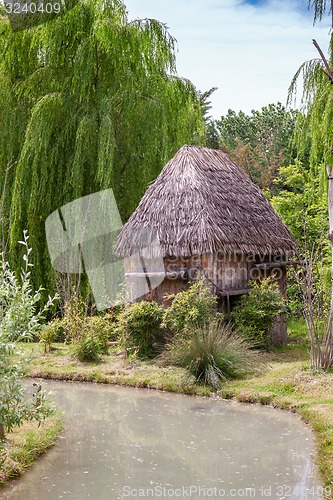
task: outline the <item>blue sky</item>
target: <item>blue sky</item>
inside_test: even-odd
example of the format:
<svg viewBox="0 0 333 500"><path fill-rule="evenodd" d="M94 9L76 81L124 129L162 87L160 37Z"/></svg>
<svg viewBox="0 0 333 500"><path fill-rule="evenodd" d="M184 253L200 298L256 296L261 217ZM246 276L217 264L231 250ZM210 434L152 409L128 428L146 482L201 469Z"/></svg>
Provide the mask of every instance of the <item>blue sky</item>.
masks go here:
<svg viewBox="0 0 333 500"><path fill-rule="evenodd" d="M308 0L167 0L125 0L130 19L152 17L167 24L171 33L178 41L177 67L179 75L190 79L202 91L215 87L219 88L212 97L212 114L216 118L226 113L229 108L248 113L272 102L286 102L288 86L294 74L303 61L317 57L317 53L311 42L314 37L326 52L328 48L329 17L319 25L313 26L312 13L307 10Z"/></svg>

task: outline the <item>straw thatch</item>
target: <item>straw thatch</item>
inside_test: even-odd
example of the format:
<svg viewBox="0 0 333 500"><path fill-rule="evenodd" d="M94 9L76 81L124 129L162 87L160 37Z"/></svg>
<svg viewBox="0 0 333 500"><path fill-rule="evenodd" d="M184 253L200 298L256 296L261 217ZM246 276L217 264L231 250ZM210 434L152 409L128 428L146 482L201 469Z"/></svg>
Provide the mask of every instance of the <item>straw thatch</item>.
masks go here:
<svg viewBox="0 0 333 500"><path fill-rule="evenodd" d="M120 233L116 247L116 254L124 256L128 256L139 249L147 246L147 229L156 231L161 247L161 255L183 257L220 251L225 253L284 254L291 252L295 247L295 243L290 233L261 191L250 179L246 173L232 161L230 157L222 151L184 145L167 164L156 180L148 189L137 208Z"/></svg>

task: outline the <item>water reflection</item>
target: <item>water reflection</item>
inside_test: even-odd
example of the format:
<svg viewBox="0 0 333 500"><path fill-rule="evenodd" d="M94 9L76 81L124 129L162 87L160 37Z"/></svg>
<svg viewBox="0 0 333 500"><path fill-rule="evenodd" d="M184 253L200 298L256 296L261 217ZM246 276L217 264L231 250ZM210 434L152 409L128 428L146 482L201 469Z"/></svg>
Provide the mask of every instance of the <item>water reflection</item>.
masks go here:
<svg viewBox="0 0 333 500"><path fill-rule="evenodd" d="M23 500L53 500L58 498L109 500L124 498L201 498L207 496L218 498L284 498L293 499L320 498L311 491L319 485L310 456L314 451L311 432L295 415L265 407L242 405L226 402L136 389L87 384L43 381L43 387L52 391L54 400L65 412L65 427L59 443L19 481L15 482L0 494L2 499Z"/></svg>

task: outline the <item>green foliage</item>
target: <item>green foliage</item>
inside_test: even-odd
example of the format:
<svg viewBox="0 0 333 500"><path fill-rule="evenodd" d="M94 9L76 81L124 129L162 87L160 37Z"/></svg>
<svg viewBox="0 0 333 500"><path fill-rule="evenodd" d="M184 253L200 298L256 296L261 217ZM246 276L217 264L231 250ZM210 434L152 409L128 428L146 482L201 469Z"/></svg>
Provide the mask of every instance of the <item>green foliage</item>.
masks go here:
<svg viewBox="0 0 333 500"><path fill-rule="evenodd" d="M231 330L229 326L213 320L202 326L193 328L185 335L180 333L174 337L172 343L168 346L167 359L174 363L186 368L198 380L217 389L219 388L222 380L239 376L254 368L254 362L256 358L256 354L251 348L251 343L241 336Z"/></svg>
<svg viewBox="0 0 333 500"><path fill-rule="evenodd" d="M293 133L297 115L296 111L287 111L280 103L267 105L259 111L252 110L251 114L247 115L241 111L237 113L229 109L226 116L222 116L217 122L217 128L219 132L220 147L228 152L235 161L248 172L254 182L262 188L274 191L273 181L279 167L290 162L295 153L292 146Z"/></svg>
<svg viewBox="0 0 333 500"><path fill-rule="evenodd" d="M313 7L314 11L314 24L318 21L322 20L324 14L329 12L331 10L332 6L331 0L308 0L308 8Z"/></svg>
<svg viewBox="0 0 333 500"><path fill-rule="evenodd" d="M304 260L312 249L320 245L321 249L320 259L323 267L322 283L328 292L331 285L329 277L331 262L331 252L329 240L325 237L329 229L326 193L320 194L321 190L318 176L313 176L312 172L305 168L299 161L294 164L280 168L278 177L274 182L279 186L279 194L271 198L271 203L297 240L300 245L299 260ZM289 313L297 317L302 316L303 303L297 282L297 277L293 271L289 269L288 273L287 300Z"/></svg>
<svg viewBox="0 0 333 500"><path fill-rule="evenodd" d="M288 94L290 103L296 96L300 80L302 84L302 90L301 113L298 117L294 141L297 146L298 156L301 157L308 146L311 145L309 160L311 174L313 178L319 181L319 187L318 194L321 196L327 192L327 178L325 170L326 165L333 165L331 150L333 141L333 127L332 123L333 113L333 98L332 85L330 79L326 73L323 61L319 58L304 62L296 72L290 85ZM329 12L331 8L331 2L324 0L313 0L308 2L314 7L314 22L321 21L324 14ZM331 32L329 46L328 64L332 67L332 48L333 38Z"/></svg>
<svg viewBox="0 0 333 500"><path fill-rule="evenodd" d="M119 316L118 322L118 329L122 344L127 353L131 355L136 355L141 358L153 357L157 352L158 345L163 339L163 331L161 326L163 315L163 309L155 302L141 301L132 303L123 309Z"/></svg>
<svg viewBox="0 0 333 500"><path fill-rule="evenodd" d="M99 361L101 355L108 354L109 346L109 340L115 337L115 328L112 315L108 314L93 316L87 316L85 310L84 301L75 296L65 304L65 313L63 318L59 323L62 328L66 331L67 339L72 345L72 350L73 356L78 358L80 361L95 362Z"/></svg>
<svg viewBox="0 0 333 500"><path fill-rule="evenodd" d="M171 306L166 309L164 313L163 322L164 327L174 334L185 332L197 327L201 327L216 315L217 300L216 296L212 294L210 289L205 283L203 279L192 283L188 289L173 295L167 295L166 298L173 301Z"/></svg>
<svg viewBox="0 0 333 500"><path fill-rule="evenodd" d="M198 90L198 95L200 103L202 115L204 121L205 127L205 141L204 139L205 146L214 149L219 149L219 138L218 131L216 127L216 122L209 113L210 109L212 108L210 98L213 93L217 90L217 87L213 87L206 91L202 92Z"/></svg>
<svg viewBox="0 0 333 500"><path fill-rule="evenodd" d="M41 327L41 322L45 320L45 316L56 300L58 296L49 297L47 303L41 307L41 286L35 293L32 287L31 270L30 255L32 250L29 246L28 241L29 237L25 229L23 241L18 241L24 248L24 252L23 258L25 265L21 269L19 280L11 269L8 262L3 259L0 262L0 329L4 337L10 341L32 340Z"/></svg>
<svg viewBox="0 0 333 500"><path fill-rule="evenodd" d="M287 323L288 339L288 343L298 344L303 345L309 345L309 337L306 323L302 317L298 317L294 316L288 319Z"/></svg>
<svg viewBox="0 0 333 500"><path fill-rule="evenodd" d="M100 361L100 356L104 351L104 346L97 335L95 335L93 331L84 329L80 336L77 340L73 342L72 347L72 353L79 361L86 362L96 362Z"/></svg>
<svg viewBox="0 0 333 500"><path fill-rule="evenodd" d="M86 329L90 330L91 334L95 336L98 340L99 346L99 352L102 354L108 354L109 350L109 344L110 340L115 340L117 335L116 330L116 324L112 314L106 313L107 314L92 316L87 319L87 325Z"/></svg>
<svg viewBox="0 0 333 500"><path fill-rule="evenodd" d="M45 242L44 221L50 213L67 202L102 189L113 188L123 221L127 219L137 205L147 186L159 173L164 164L185 143L201 143L204 135L204 125L197 91L190 82L177 76L175 66L175 41L164 24L148 19L129 22L125 6L121 0L80 0L71 10L49 22L27 30L13 32L6 20L0 19L0 159L0 185L3 186L6 174L6 191L3 202L4 226L0 228L5 237L10 233L12 264L18 267L20 256L15 245L23 227L27 227L36 252L33 257L36 270L33 281L37 289L42 282L46 289L54 288L54 273L51 268Z"/></svg>
<svg viewBox="0 0 333 500"><path fill-rule="evenodd" d="M259 281L249 282L252 288L250 292L242 296L237 304L233 308L231 314L232 322L236 331L248 339L254 342L258 347L269 347L270 343L270 330L277 315L283 311L284 305L284 300L278 287L277 283L270 278L266 278Z"/></svg>
<svg viewBox="0 0 333 500"><path fill-rule="evenodd" d="M3 341L1 334L0 349L0 354L1 358L0 371L0 441L3 440L4 435L4 431L10 432L15 425L20 425L26 418L29 408L29 403L25 401L25 391L22 385L21 380L23 376L23 369L20 367L12 364L12 356L17 350L14 344L10 344Z"/></svg>
<svg viewBox="0 0 333 500"><path fill-rule="evenodd" d="M80 337L86 320L85 307L83 300L78 297L74 294L69 301L67 301L64 307L64 315L61 321L61 324L65 330L66 334L66 338L69 342L73 342L77 341Z"/></svg>
<svg viewBox="0 0 333 500"><path fill-rule="evenodd" d="M3 345L0 345L0 353L3 361L6 357L7 366L2 362L0 369L0 378L1 382L0 389L0 452L4 443L5 431L11 432L15 426L19 426L25 421L35 420L40 421L44 420L47 416L53 413L53 409L47 400L44 392L39 385L38 390L31 398L27 397L27 391L22 385L22 379L24 375L24 371L17 366L13 364L8 363L8 358L11 354L18 353L17 348L13 345L4 351Z"/></svg>
<svg viewBox="0 0 333 500"><path fill-rule="evenodd" d="M329 55L327 59L315 40L313 41L321 58L303 63L296 73L291 83L289 91L290 101L296 94L299 77L302 77L303 88L302 103L302 114L298 122L295 139L301 152L307 143L311 142L310 169L312 176L319 184L316 196L321 197L327 193L327 181L326 168L332 169L333 163L332 150L333 136L333 98L331 70L333 58L333 37L331 29L330 36ZM311 364L313 368L330 370L333 365L333 348L332 305L328 308L327 294L317 274L325 276L330 266L327 266L328 256L324 251L322 263L317 259L321 252L322 243L320 240L305 252L305 265L299 280L302 291L304 316L307 323L311 345ZM309 0L309 5L314 6L314 22L322 20L324 13L331 13L331 28L333 27L333 20L332 3L327 0ZM332 293L332 282L333 276L331 271L330 298ZM326 322L326 328L322 327Z"/></svg>
<svg viewBox="0 0 333 500"><path fill-rule="evenodd" d="M40 342L44 344L44 352L46 353L51 351L52 342L53 343L57 341L64 336L64 328L62 322L58 317L42 327L41 331L38 336Z"/></svg>
<svg viewBox="0 0 333 500"><path fill-rule="evenodd" d="M30 281L31 277L29 257L31 250L28 244L28 236L24 231L24 241L20 242L25 247L24 259L25 267L21 269L20 281L16 277L6 261L1 261L0 288L0 441L4 441L5 431L10 432L14 426L21 425L23 421L44 418L50 410L41 391L39 391L39 398L33 401L26 397L26 392L22 385L21 380L24 375L24 368L25 362L20 355L17 345L13 340L31 340L41 327L41 321L44 320L44 315L53 304L54 298L49 300L46 305L36 312L36 305L40 300L40 290L33 293ZM16 365L13 361L14 355L20 358Z"/></svg>
<svg viewBox="0 0 333 500"><path fill-rule="evenodd" d="M287 284L287 310L286 310L288 318L292 318L296 320L302 317L303 311L303 307L302 298L300 292L299 287L295 280L294 271L289 272L288 271Z"/></svg>
<svg viewBox="0 0 333 500"><path fill-rule="evenodd" d="M297 240L301 244L303 248L310 247L328 232L328 222L327 203L326 196L317 196L320 190L318 178L314 178L312 174L300 163L296 162L295 164L279 168L278 175L274 182L278 186L279 194L271 198L271 203ZM329 251L329 245L327 241L327 251Z"/></svg>

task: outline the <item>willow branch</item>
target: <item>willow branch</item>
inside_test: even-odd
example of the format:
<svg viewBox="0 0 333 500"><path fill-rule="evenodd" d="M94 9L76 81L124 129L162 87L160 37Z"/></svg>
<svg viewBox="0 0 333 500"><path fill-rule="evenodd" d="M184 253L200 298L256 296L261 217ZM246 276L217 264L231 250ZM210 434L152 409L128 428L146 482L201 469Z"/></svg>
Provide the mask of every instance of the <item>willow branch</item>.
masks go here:
<svg viewBox="0 0 333 500"><path fill-rule="evenodd" d="M319 45L315 39L313 39L313 43L316 48L317 49L322 60L326 69L325 75L326 73L327 75L333 85L333 73L325 56Z"/></svg>

